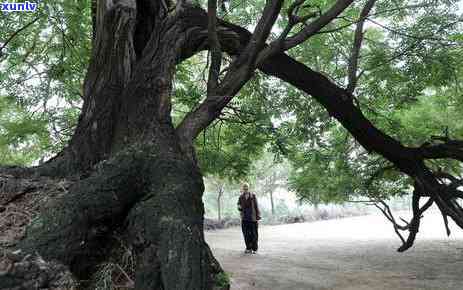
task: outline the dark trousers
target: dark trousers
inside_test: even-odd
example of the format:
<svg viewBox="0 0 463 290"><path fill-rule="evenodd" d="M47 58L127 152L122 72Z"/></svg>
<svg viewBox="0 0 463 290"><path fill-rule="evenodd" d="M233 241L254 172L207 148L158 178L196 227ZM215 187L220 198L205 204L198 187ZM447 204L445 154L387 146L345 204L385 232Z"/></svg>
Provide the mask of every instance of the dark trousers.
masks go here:
<svg viewBox="0 0 463 290"><path fill-rule="evenodd" d="M242 221L242 230L246 246L246 249L249 250L257 251L258 247L258 224L257 222L249 221Z"/></svg>

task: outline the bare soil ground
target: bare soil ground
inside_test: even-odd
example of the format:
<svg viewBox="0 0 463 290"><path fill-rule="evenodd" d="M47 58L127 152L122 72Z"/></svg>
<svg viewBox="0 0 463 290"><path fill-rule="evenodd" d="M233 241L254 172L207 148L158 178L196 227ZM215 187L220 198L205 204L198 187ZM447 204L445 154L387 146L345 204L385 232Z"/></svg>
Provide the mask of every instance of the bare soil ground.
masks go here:
<svg viewBox="0 0 463 290"><path fill-rule="evenodd" d="M387 222L383 216L375 215L309 223L272 226L261 226L259 230L260 249L258 255L247 255L243 253L244 246L240 228L206 232L206 238L214 253L225 269L231 275L232 289L243 290L313 289L348 290L422 290L463 290L463 231L451 224L453 231L451 237L446 237L441 216L434 212L426 214L422 221L422 227L414 247L403 254L396 251L401 241L395 236L391 224Z"/></svg>

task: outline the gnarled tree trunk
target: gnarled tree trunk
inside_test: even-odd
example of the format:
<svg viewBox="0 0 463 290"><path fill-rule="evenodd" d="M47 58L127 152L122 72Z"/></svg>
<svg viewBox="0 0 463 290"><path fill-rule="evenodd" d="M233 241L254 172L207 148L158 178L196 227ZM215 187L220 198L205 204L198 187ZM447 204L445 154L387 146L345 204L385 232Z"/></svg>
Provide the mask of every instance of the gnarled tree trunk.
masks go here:
<svg viewBox="0 0 463 290"><path fill-rule="evenodd" d="M80 279L87 279L110 251L110 235L116 230L122 233L125 242L133 253L136 263L135 289L211 289L217 286L217 276L222 270L205 242L203 232L203 180L192 154L192 143L180 142L170 117L171 106L170 99L175 66L179 59L186 39L184 10L163 1L131 0L102 0L97 2L93 46L93 55L84 86L84 105L74 136L64 151L40 169L43 174L64 176L75 173L81 176L65 196L55 201L53 207L42 213L28 228L26 237L17 247L26 253L38 252L44 260L56 260L65 265Z"/></svg>

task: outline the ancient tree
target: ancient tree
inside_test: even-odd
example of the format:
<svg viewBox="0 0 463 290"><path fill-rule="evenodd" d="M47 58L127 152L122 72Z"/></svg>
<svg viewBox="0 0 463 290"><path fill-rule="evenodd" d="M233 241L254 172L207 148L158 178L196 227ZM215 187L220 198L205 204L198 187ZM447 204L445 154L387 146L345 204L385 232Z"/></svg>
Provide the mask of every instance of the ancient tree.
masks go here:
<svg viewBox="0 0 463 290"><path fill-rule="evenodd" d="M463 142L444 136L419 147L407 147L375 127L364 115L355 100L356 62L358 56L353 49L349 87L345 89L333 83L330 79L288 56L284 52L310 39L352 4L353 0L339 0L326 10L305 14L299 11L305 4L304 0L293 1L287 8L288 24L275 39L269 41L269 35L283 7L283 0L267 0L257 25L252 33L241 27L217 18L217 0L209 0L207 11L188 1L101 0L93 1L94 33L92 57L84 84L84 103L77 127L67 147L53 159L38 167L29 169L11 168L1 171L19 178L26 178L34 175L70 177L75 181L66 193L29 225L26 238L16 246L24 253L38 253L46 261L56 261L67 266L76 277L85 280L108 252L108 237L116 230L120 232L136 257L135 289L211 289L217 285L217 278L222 271L204 240L202 194L204 189L201 172L195 159L194 139L216 119L239 91L252 77L256 69L289 83L316 99L332 117L338 120L368 152L379 154L414 181L413 204L413 218L409 223L395 226L410 233L400 250L405 250L412 245L418 231L422 213L433 203L438 206L446 223L448 217L463 228L463 210L457 200L463 196L460 179L445 172L434 172L426 165L426 160L443 158L463 161ZM177 64L203 50L209 50L211 59L208 80L207 94L201 104L188 113L179 126L174 126L171 116L172 86ZM1 278L0 288L5 289L23 282L11 273ZM224 72L222 58L225 53L233 57ZM362 15L368 13L375 1L369 1ZM425 206L420 206L421 199L427 199ZM355 46L362 45L360 35Z"/></svg>

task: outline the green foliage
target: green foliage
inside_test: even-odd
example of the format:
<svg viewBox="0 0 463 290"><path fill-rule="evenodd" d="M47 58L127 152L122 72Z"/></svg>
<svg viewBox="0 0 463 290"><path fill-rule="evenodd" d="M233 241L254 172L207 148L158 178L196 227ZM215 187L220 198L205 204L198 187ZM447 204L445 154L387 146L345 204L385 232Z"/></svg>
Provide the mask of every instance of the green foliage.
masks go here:
<svg viewBox="0 0 463 290"><path fill-rule="evenodd" d="M455 13L455 2L441 1L427 1L416 5L410 1L403 1L392 9L389 1L377 3L373 15L367 23L359 64L360 77L356 92L360 107L373 124L409 146L418 146L430 140L432 136L441 136L447 134L453 138L462 138L461 89L462 70L461 27L458 20L460 16ZM408 180L398 173L382 158L368 154L350 136L344 129L334 123L321 107L299 92L282 84L283 89L277 105L286 112L278 130L285 138L293 170L289 179L290 188L296 191L301 199L315 204L327 202L342 202L362 196L369 198L386 198L407 193L409 187ZM359 2L346 12L344 17L331 23L326 29L335 31L319 35L290 51L292 56L328 76L340 85L346 85L347 64L350 56L354 30L347 28L335 30L357 18L363 3ZM431 164L431 168L451 168L456 174L462 171L454 163L438 161Z"/></svg>
<svg viewBox="0 0 463 290"><path fill-rule="evenodd" d="M215 280L216 278L216 286L219 287L225 287L229 286L231 282L230 279L230 274L226 272L220 272L220 273L216 275Z"/></svg>
<svg viewBox="0 0 463 290"><path fill-rule="evenodd" d="M0 19L0 40L4 41L13 36L0 55L0 79L1 111L13 111L7 114L3 112L0 127L8 133L0 135L1 153L0 164L18 164L25 165L56 152L62 148L72 133L76 123L81 103L81 88L90 56L91 34L90 0L60 1L47 1L40 2L36 13L4 13Z"/></svg>
<svg viewBox="0 0 463 290"><path fill-rule="evenodd" d="M37 160L40 158L44 150L49 146L48 131L46 130L47 120L29 113L18 105L11 99L0 95L0 164L13 165L25 165Z"/></svg>
<svg viewBox="0 0 463 290"><path fill-rule="evenodd" d="M290 163L289 185L302 199L316 204L326 202L342 202L354 197L385 198L406 193L409 187L408 181L379 156L370 155L311 98L281 81L256 72L254 78L241 91L223 113L196 141L197 156L204 174L235 183L257 175L256 166L267 167L255 160L265 159L266 149L280 159L286 158ZM377 127L409 146L419 146L437 136L448 135L454 138L463 138L463 95L461 86L463 75L463 37L461 19L461 1L408 1L378 1L365 24L365 35L360 54L358 75L359 79L355 94L361 110ZM59 151L70 137L76 124L82 100L82 85L90 57L92 33L90 0L60 1L41 1L38 14L7 13L0 20L0 41L5 41L22 27L28 26L13 38L0 54L0 164L30 164ZM341 86L347 86L347 73L356 23L365 1L354 1L353 5L316 35L288 52L293 57L325 75ZM173 120L176 125L205 98L208 61L207 53L200 53L177 66L173 100ZM219 11L219 17L253 30L265 4L265 0L251 1L232 0L227 2L227 9ZM326 11L336 0L314 0L302 12ZM276 38L287 23L286 10L292 1L287 1L271 35L271 39ZM434 169L444 168L461 175L461 168L451 162L436 161L429 165ZM224 68L231 60L224 55ZM195 1L205 8L206 0ZM297 26L291 33L299 31L303 26Z"/></svg>
<svg viewBox="0 0 463 290"><path fill-rule="evenodd" d="M246 177L254 160L259 158L266 143L272 139L270 103L262 100L269 92L267 80L264 76L259 75L245 86L238 95L224 111L221 117L208 127L196 140L197 156L204 175L215 175L221 178L237 181ZM173 119L176 125L182 120L185 114L197 106L206 97L207 54L201 54L186 61L180 65L176 76Z"/></svg>

